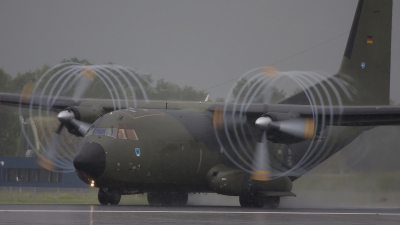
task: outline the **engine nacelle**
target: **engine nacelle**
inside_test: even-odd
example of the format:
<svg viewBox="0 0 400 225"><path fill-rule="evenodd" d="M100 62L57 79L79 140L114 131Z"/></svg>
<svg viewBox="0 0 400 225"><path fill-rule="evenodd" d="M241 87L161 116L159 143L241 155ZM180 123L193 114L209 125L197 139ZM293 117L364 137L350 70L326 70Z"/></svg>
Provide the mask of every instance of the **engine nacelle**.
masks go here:
<svg viewBox="0 0 400 225"><path fill-rule="evenodd" d="M292 189L292 183L290 179L286 176L281 176L270 180L261 182L259 181L251 180L249 183L249 188L253 191L267 192L266 195L272 196L276 196L280 195L281 196L286 196ZM277 192L282 192L279 194L277 194Z"/></svg>
<svg viewBox="0 0 400 225"><path fill-rule="evenodd" d="M98 106L85 107L79 106L71 106L73 107L69 107L65 110L69 110L73 112L75 117L75 119L88 123L92 124L95 121L101 116L105 113L103 108Z"/></svg>
<svg viewBox="0 0 400 225"><path fill-rule="evenodd" d="M84 136L91 125L95 121L104 114L104 109L100 107L96 106L85 107L77 106L72 106L74 107L69 107L59 113L58 116L59 121L67 128L68 132L76 136Z"/></svg>
<svg viewBox="0 0 400 225"><path fill-rule="evenodd" d="M257 119L255 123L258 128L267 132L267 139L272 142L277 143L284 143L288 144L301 142L305 140L311 140L315 136L316 130L316 126L315 122L313 118L309 118L301 117L293 113L268 113Z"/></svg>
<svg viewBox="0 0 400 225"><path fill-rule="evenodd" d="M243 181L244 175L244 171L237 169L225 166L225 165L220 164L215 166L208 172L206 177L208 185L212 190L219 194L227 195L236 196L240 195L241 191L241 186Z"/></svg>
<svg viewBox="0 0 400 225"><path fill-rule="evenodd" d="M249 175L246 176L245 172L236 168L228 167L222 164L220 164L210 169L206 177L208 185L213 191L219 194L226 195L234 196L238 196L242 193L247 191L264 192L265 195L270 196L284 196L291 195L290 192L292 189L292 182L287 176L283 176L275 178L271 180L265 181L257 181L250 179Z"/></svg>

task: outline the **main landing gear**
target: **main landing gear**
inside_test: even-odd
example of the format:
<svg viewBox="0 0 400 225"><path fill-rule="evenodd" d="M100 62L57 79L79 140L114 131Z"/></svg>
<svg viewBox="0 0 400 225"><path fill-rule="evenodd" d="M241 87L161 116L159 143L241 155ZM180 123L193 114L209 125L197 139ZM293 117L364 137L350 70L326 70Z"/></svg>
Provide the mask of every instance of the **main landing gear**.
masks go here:
<svg viewBox="0 0 400 225"><path fill-rule="evenodd" d="M147 193L147 198L149 205L168 205L166 206L175 205L182 206L187 204L188 198L188 193Z"/></svg>
<svg viewBox="0 0 400 225"><path fill-rule="evenodd" d="M114 189L104 189L100 188L98 192L98 201L103 205L112 204L110 205L115 205L119 204L121 198L121 194L118 190Z"/></svg>
<svg viewBox="0 0 400 225"><path fill-rule="evenodd" d="M264 196L260 194L254 194L246 193L248 194L243 194L239 196L239 201L241 206L243 207L250 208L248 207L261 208L265 207L270 208L277 208L279 205L280 201L280 197L278 196Z"/></svg>

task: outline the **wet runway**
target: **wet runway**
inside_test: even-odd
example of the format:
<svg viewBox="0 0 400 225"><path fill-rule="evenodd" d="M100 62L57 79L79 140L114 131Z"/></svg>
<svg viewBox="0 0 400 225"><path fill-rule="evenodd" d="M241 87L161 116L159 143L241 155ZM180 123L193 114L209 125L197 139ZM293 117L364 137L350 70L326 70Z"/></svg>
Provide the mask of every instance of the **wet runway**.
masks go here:
<svg viewBox="0 0 400 225"><path fill-rule="evenodd" d="M231 225L240 224L294 224L298 225L323 224L333 224L337 225L346 224L400 224L400 209L288 209L244 209L236 207L199 206L177 207L125 206L76 205L0 205L0 224L143 224L227 224Z"/></svg>

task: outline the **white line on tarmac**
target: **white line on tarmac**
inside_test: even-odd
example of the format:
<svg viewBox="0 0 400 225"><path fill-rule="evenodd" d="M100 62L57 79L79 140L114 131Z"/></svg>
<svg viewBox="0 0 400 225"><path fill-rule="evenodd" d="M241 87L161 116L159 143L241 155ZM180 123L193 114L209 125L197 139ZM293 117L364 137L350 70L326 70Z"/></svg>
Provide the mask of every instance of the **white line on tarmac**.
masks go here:
<svg viewBox="0 0 400 225"><path fill-rule="evenodd" d="M102 210L0 210L0 212L22 212L45 213L49 213L47 212L56 213L160 213L183 214L269 214L292 215L360 215L383 216L400 216L400 213L359 213L353 212L355 213L349 212L350 213L342 212L282 212L266 211L244 212L239 212L217 211L124 211Z"/></svg>

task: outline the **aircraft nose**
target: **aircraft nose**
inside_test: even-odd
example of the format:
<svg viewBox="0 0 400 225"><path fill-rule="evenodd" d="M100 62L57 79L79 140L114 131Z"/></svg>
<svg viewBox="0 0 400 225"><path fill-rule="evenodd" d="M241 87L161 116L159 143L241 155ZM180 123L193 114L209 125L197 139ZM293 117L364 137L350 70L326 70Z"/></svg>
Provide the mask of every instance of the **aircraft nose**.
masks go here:
<svg viewBox="0 0 400 225"><path fill-rule="evenodd" d="M85 177L89 179L96 179L102 175L105 171L106 159L104 148L100 144L93 142L85 142L80 148L79 146L78 152L73 161L74 166L77 172Z"/></svg>

